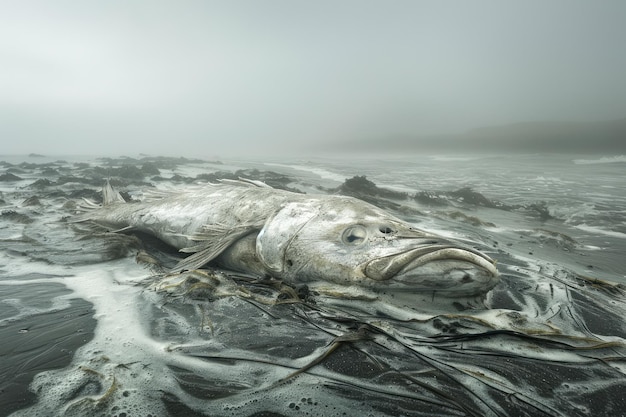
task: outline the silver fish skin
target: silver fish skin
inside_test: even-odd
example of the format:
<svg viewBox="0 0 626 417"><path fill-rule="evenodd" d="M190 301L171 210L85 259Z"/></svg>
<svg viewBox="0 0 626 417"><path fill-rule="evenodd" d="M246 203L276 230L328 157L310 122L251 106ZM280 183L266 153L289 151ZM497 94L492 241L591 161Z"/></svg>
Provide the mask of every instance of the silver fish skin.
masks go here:
<svg viewBox="0 0 626 417"><path fill-rule="evenodd" d="M494 260L479 251L458 242L418 229L375 206L351 197L332 195L306 195L275 189L254 181L225 181L219 183L190 187L179 191L148 194L142 202L125 204L119 195L107 182L104 188L104 205L76 217L75 222L91 221L114 230L135 230L150 234L183 252L192 254L176 265L173 272L196 269L210 263L230 270L270 276L296 284L322 281L340 285L362 287L376 291L408 293L431 292L444 297L468 297L485 294L500 281Z"/></svg>

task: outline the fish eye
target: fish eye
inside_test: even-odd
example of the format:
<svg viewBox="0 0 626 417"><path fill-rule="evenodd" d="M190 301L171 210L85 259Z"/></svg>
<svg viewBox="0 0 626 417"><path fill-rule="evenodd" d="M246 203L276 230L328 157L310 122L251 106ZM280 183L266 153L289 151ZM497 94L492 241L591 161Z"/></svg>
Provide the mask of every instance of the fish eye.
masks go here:
<svg viewBox="0 0 626 417"><path fill-rule="evenodd" d="M347 244L356 245L360 244L364 242L367 236L367 232L366 228L360 225L349 226L343 233L342 236L342 241Z"/></svg>
<svg viewBox="0 0 626 417"><path fill-rule="evenodd" d="M394 232L394 231L391 227L383 225L382 224L379 228L379 231L384 234L387 235L393 234Z"/></svg>

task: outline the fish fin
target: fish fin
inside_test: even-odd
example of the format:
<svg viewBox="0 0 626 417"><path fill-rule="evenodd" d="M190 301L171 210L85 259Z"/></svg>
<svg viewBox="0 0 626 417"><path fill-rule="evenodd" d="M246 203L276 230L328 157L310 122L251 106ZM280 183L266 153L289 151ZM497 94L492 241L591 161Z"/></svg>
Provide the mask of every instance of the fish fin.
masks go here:
<svg viewBox="0 0 626 417"><path fill-rule="evenodd" d="M254 185L261 188L274 188L261 181L257 180L253 180L240 177L239 176L239 181L240 181Z"/></svg>
<svg viewBox="0 0 626 417"><path fill-rule="evenodd" d="M162 190L152 189L146 190L142 192L141 200L144 202L151 202L161 200L164 198L186 194L193 194L195 193L211 187L219 187L223 185L257 188L274 188L260 181L253 180L242 178L241 177L237 180L229 179L220 179L215 182L201 183L192 185L188 185L183 189L168 189Z"/></svg>
<svg viewBox="0 0 626 417"><path fill-rule="evenodd" d="M209 243L202 249L201 249L177 263L177 265L172 268L170 272L175 273L187 270L193 270L198 269L217 257L221 253L229 246L225 242L221 242L218 244ZM184 250L180 251L184 253Z"/></svg>
<svg viewBox="0 0 626 417"><path fill-rule="evenodd" d="M189 237L191 240L199 242L198 244L180 249L179 251L185 253L191 253L193 254L180 261L170 272L181 272L185 270L190 270L197 269L201 267L214 259L235 242L245 236L258 231L264 226L265 218L260 218L248 223L229 227L224 225L217 224L205 225L201 231Z"/></svg>
<svg viewBox="0 0 626 417"><path fill-rule="evenodd" d="M107 179L102 189L103 204L98 204L91 200L83 198L81 203L77 205L76 210L78 214L67 221L71 223L79 223L94 220L94 213L106 206L117 203L125 203L125 201L121 194L112 187L108 179Z"/></svg>
<svg viewBox="0 0 626 417"><path fill-rule="evenodd" d="M149 203L161 200L167 198L175 197L183 195L192 195L202 191L208 187L214 187L220 185L215 183L205 183L201 184L196 184L186 185L183 189L170 187L163 189L152 189L142 190L141 195L139 198L140 201Z"/></svg>
<svg viewBox="0 0 626 417"><path fill-rule="evenodd" d="M165 189L167 190L149 189L147 190L143 190L141 196L140 200L143 202L151 202L161 200L166 198L183 194L186 192L189 192L189 189L183 190Z"/></svg>
<svg viewBox="0 0 626 417"><path fill-rule="evenodd" d="M104 206L116 203L125 203L124 199L119 192L112 187L108 179L107 179L102 189L103 202L103 206Z"/></svg>
<svg viewBox="0 0 626 417"><path fill-rule="evenodd" d="M115 230L110 230L107 232L112 233L118 233L131 232L136 230L136 227L134 226L130 226L131 225Z"/></svg>

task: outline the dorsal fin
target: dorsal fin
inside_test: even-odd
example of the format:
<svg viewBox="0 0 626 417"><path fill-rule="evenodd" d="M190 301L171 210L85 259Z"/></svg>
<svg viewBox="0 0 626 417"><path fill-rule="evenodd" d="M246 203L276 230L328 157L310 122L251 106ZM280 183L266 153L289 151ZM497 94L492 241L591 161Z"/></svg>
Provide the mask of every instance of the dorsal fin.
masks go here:
<svg viewBox="0 0 626 417"><path fill-rule="evenodd" d="M124 203L125 201L121 194L112 187L108 179L107 179L104 185L102 190L103 202L103 206L104 206L116 203Z"/></svg>

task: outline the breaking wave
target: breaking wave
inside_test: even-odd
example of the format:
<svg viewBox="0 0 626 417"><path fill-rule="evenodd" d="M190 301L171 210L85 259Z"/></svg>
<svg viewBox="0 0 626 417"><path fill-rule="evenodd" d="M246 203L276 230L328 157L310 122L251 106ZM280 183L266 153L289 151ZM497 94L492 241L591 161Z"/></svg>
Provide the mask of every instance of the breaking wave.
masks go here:
<svg viewBox="0 0 626 417"><path fill-rule="evenodd" d="M576 225L575 227L581 230L592 233L596 234L600 234L608 236L617 238L626 239L626 233L617 232L617 231L608 230L598 227L587 226L586 224Z"/></svg>

